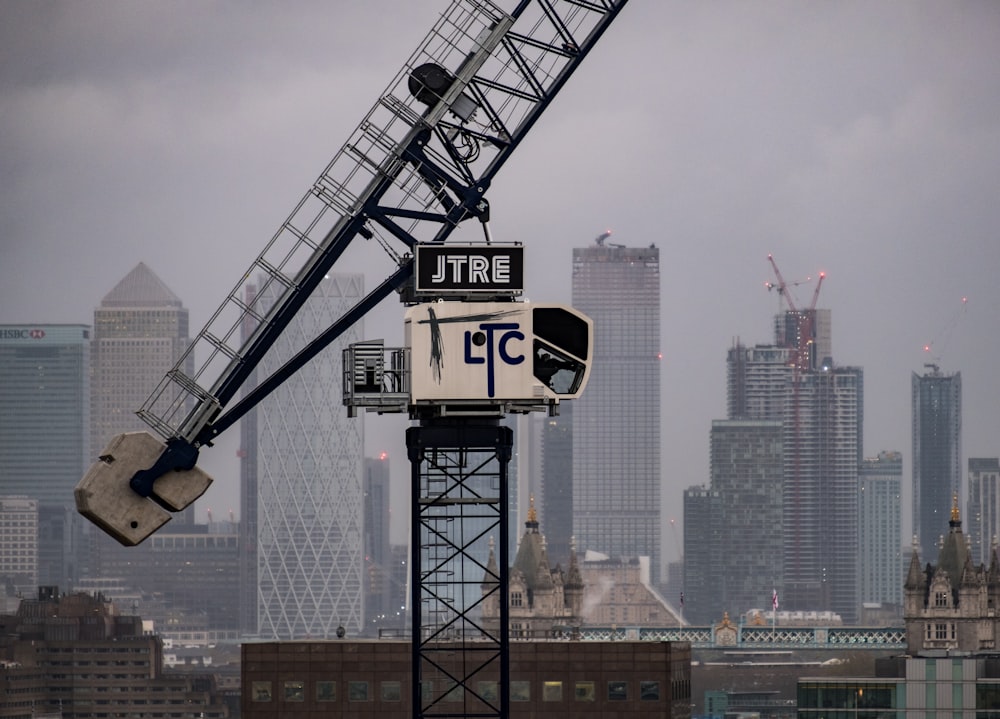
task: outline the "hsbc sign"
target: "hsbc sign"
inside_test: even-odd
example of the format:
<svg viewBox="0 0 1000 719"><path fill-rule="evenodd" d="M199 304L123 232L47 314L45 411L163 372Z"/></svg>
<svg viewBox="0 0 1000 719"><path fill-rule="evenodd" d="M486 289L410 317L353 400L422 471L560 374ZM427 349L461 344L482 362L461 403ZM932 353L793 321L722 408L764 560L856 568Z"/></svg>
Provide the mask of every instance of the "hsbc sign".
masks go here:
<svg viewBox="0 0 1000 719"><path fill-rule="evenodd" d="M6 328L0 327L0 339L41 339L45 337L45 330L38 328Z"/></svg>
<svg viewBox="0 0 1000 719"><path fill-rule="evenodd" d="M523 245L464 245L420 244L415 247L415 291L437 296L451 294L495 294L513 295L523 293L524 275Z"/></svg>

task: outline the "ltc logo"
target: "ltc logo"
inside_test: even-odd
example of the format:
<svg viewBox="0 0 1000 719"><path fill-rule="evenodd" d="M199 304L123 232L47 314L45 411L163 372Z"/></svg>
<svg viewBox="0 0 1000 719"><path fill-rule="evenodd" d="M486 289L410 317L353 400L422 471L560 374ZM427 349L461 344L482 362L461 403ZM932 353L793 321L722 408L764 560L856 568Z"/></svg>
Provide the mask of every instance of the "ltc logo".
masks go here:
<svg viewBox="0 0 1000 719"><path fill-rule="evenodd" d="M464 331L464 362L470 365L485 364L487 373L487 396L492 399L495 395L496 371L497 360L507 365L515 366L525 361L524 354L513 354L516 349L512 350L508 345L513 342L523 342L526 336L521 332L519 323L511 322L484 322L479 324L476 331Z"/></svg>

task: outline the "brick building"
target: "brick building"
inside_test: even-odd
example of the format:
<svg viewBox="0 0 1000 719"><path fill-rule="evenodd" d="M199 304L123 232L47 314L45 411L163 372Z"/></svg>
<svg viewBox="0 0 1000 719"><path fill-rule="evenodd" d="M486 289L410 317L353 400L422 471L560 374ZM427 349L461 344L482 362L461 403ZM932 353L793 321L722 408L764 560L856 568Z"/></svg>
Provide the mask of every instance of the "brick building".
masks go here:
<svg viewBox="0 0 1000 719"><path fill-rule="evenodd" d="M611 716L631 716L689 719L691 703L690 674L690 644L678 642L643 642L515 641L510 644L510 717L542 717L552 719ZM242 652L242 718L247 719L294 719L323 716L378 717L382 719L411 719L411 643L403 641L372 640L350 641L339 640L305 641L243 644ZM423 695L439 703L440 713L458 716L474 714L488 706L470 692L455 692L442 675L423 679ZM497 678L485 675L476 682L476 694L492 702L498 695Z"/></svg>
<svg viewBox="0 0 1000 719"><path fill-rule="evenodd" d="M163 670L162 643L159 637L144 632L141 617L119 615L112 604L84 593L60 597L54 588L42 588L37 599L22 601L16 614L0 616L0 719L22 719L50 715L68 719L88 719L92 717L155 717L225 719L230 712L218 697L212 676L170 673Z"/></svg>

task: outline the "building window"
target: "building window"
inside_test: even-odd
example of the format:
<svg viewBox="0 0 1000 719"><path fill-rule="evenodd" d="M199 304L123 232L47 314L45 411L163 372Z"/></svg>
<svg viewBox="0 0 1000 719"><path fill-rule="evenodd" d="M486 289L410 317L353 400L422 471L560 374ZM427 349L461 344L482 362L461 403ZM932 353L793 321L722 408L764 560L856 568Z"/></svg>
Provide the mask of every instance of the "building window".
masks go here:
<svg viewBox="0 0 1000 719"><path fill-rule="evenodd" d="M948 640L948 624L944 623L936 623L935 626L935 640Z"/></svg>
<svg viewBox="0 0 1000 719"><path fill-rule="evenodd" d="M948 597L947 592L939 591L935 593L934 606L939 608L944 607L948 607Z"/></svg>
<svg viewBox="0 0 1000 719"><path fill-rule="evenodd" d="M464 694L464 690L462 685L455 683L451 687L446 693L444 697L444 701L453 702L459 702L463 700Z"/></svg>
<svg viewBox="0 0 1000 719"><path fill-rule="evenodd" d="M324 680L316 682L316 702L332 702L336 701L336 681L329 681Z"/></svg>
<svg viewBox="0 0 1000 719"><path fill-rule="evenodd" d="M284 700L287 702L300 702L304 701L304 682L299 680L284 681Z"/></svg>
<svg viewBox="0 0 1000 719"><path fill-rule="evenodd" d="M381 700L384 702L397 702L401 701L401 685L399 681L383 681L381 684Z"/></svg>
<svg viewBox="0 0 1000 719"><path fill-rule="evenodd" d="M477 688L478 692L484 701L491 703L495 703L498 699L498 683L495 681L479 681Z"/></svg>
<svg viewBox="0 0 1000 719"><path fill-rule="evenodd" d="M530 701L530 682L525 680L510 681L510 698L511 702L525 702Z"/></svg>
<svg viewBox="0 0 1000 719"><path fill-rule="evenodd" d="M522 592L516 591L511 593L510 607L523 607L523 596Z"/></svg>
<svg viewBox="0 0 1000 719"><path fill-rule="evenodd" d="M252 684L252 702L271 702L271 681L254 681Z"/></svg>
<svg viewBox="0 0 1000 719"><path fill-rule="evenodd" d="M575 683L574 695L575 701L590 702L594 702L596 698L595 682L590 682L579 681Z"/></svg>
<svg viewBox="0 0 1000 719"><path fill-rule="evenodd" d="M369 686L367 681L348 681L348 702L365 702L369 700Z"/></svg>
<svg viewBox="0 0 1000 719"><path fill-rule="evenodd" d="M660 701L660 690L658 681L640 681L640 701Z"/></svg>
<svg viewBox="0 0 1000 719"><path fill-rule="evenodd" d="M544 702L562 702L562 681L545 681L543 684L543 693L542 698Z"/></svg>
<svg viewBox="0 0 1000 719"><path fill-rule="evenodd" d="M608 681L608 701L625 701L628 699L627 692L627 682L623 681Z"/></svg>

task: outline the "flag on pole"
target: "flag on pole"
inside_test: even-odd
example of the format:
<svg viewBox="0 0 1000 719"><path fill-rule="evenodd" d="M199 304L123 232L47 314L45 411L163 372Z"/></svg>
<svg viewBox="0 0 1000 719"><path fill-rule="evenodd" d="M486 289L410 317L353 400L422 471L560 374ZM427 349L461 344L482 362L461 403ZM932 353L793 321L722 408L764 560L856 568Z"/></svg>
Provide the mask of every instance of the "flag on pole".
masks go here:
<svg viewBox="0 0 1000 719"><path fill-rule="evenodd" d="M775 613L778 609L779 603L777 590L773 588L772 595L772 608Z"/></svg>
<svg viewBox="0 0 1000 719"><path fill-rule="evenodd" d="M680 594L679 603L680 601L680 608L683 609L684 607L684 594L683 590Z"/></svg>

